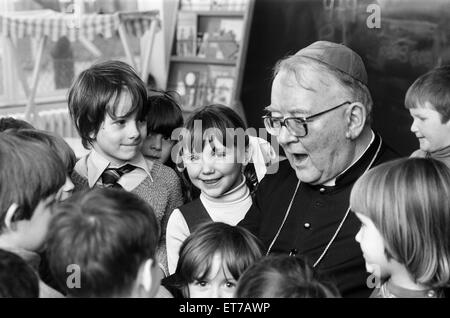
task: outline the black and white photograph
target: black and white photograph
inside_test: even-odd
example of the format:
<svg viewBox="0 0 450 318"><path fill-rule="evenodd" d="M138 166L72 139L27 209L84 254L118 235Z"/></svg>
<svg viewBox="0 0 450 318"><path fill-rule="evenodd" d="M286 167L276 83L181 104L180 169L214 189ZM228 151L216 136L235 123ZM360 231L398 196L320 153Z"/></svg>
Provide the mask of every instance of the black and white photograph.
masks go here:
<svg viewBox="0 0 450 318"><path fill-rule="evenodd" d="M334 298L323 303L348 307L345 299L396 298L448 298L450 285L450 0L0 0L0 298L60 298L148 298L152 310L170 315L220 316L238 313L267 315L328 308L299 298Z"/></svg>

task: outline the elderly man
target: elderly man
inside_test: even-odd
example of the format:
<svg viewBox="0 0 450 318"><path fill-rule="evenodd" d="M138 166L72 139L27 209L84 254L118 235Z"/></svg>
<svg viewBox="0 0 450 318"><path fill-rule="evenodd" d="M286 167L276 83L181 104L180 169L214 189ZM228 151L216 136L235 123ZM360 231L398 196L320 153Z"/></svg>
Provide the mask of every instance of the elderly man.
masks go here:
<svg viewBox="0 0 450 318"><path fill-rule="evenodd" d="M352 186L359 176L375 165L397 157L370 128L370 116L372 101L367 85L367 74L361 58L346 46L320 40L278 63L272 87L271 105L266 108L268 114L263 117L267 131L276 137L284 150L288 160L281 162L277 174L267 175L261 182L252 207L240 225L248 228L263 241L268 253L282 253L306 257L315 267L334 279L343 297L366 297L370 292L366 282L367 276L361 250L354 238L361 224L349 209L349 197Z"/></svg>

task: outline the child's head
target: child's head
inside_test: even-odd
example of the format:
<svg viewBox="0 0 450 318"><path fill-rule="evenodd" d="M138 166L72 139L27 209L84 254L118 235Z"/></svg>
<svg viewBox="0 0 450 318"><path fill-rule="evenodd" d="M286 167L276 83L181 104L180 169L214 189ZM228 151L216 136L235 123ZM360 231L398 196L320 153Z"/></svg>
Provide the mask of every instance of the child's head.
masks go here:
<svg viewBox="0 0 450 318"><path fill-rule="evenodd" d="M399 267L406 269L414 283L430 288L444 287L448 282L450 277L450 200L450 171L444 163L432 159L414 158L412 159L400 159L380 165L370 170L355 183L350 196L350 207L363 224L355 239L360 243L366 263L367 270L383 279L387 278L397 271Z"/></svg>
<svg viewBox="0 0 450 318"><path fill-rule="evenodd" d="M23 120L12 118L14 117L2 117L4 118L0 118L0 132L9 129L34 129L34 127L29 123Z"/></svg>
<svg viewBox="0 0 450 318"><path fill-rule="evenodd" d="M0 298L35 298L39 297L39 281L37 276L33 269L20 257L13 253L0 249Z"/></svg>
<svg viewBox="0 0 450 318"><path fill-rule="evenodd" d="M162 163L170 165L172 163L171 156L172 149L176 141L171 139L172 133L176 128L181 128L183 124L183 120L181 108L173 97L166 92L153 91L149 93L148 101L147 126L147 136L143 144L142 151L145 156L152 160L160 161Z"/></svg>
<svg viewBox="0 0 450 318"><path fill-rule="evenodd" d="M46 143L20 135L19 131L10 130L0 133L0 240L17 248L33 251L39 251L43 247L51 216L51 208L57 193L65 183L66 179L65 168L60 158L50 149Z"/></svg>
<svg viewBox="0 0 450 318"><path fill-rule="evenodd" d="M211 222L200 226L184 241L180 249L178 262L176 272L181 286L186 297L191 298L205 297L208 298L228 298L233 296L238 279L248 266L257 260L262 256L262 252L261 245L257 238L245 229L238 226L233 226L219 222Z"/></svg>
<svg viewBox="0 0 450 318"><path fill-rule="evenodd" d="M450 65L433 69L433 70L421 76L411 85L406 94L405 101L406 108L408 108L413 119L411 130L416 136L420 143L420 149L427 152L432 152L446 147L450 145Z"/></svg>
<svg viewBox="0 0 450 318"><path fill-rule="evenodd" d="M84 193L77 193L57 206L57 213L52 221L48 239L47 251L51 272L60 286L69 296L78 297L153 297L158 290L160 282L158 263L155 258L155 251L158 244L160 229L152 208L144 201L132 193L126 191L114 189L97 189ZM76 278L71 282L75 285L68 286L67 282L70 274L76 274L78 270L80 284L76 288Z"/></svg>
<svg viewBox="0 0 450 318"><path fill-rule="evenodd" d="M244 169L248 162L248 150L249 138L245 131L246 125L236 112L230 108L222 105L211 105L202 108L191 116L185 124L181 134L181 149L182 164L186 168L191 182L205 194L212 197L219 197L235 187L241 182L243 182L243 176Z"/></svg>
<svg viewBox="0 0 450 318"><path fill-rule="evenodd" d="M145 121L147 92L144 82L138 76L131 66L123 62L117 61L107 61L92 66L81 73L74 82L69 91L68 99L69 111L84 145L87 149L91 145L94 149L114 164L121 164L134 158L139 154L142 142L146 135L146 125Z"/></svg>
<svg viewBox="0 0 450 318"><path fill-rule="evenodd" d="M336 287L330 282L325 281L306 261L300 258L286 255L272 255L263 258L249 267L240 278L235 294L237 298L335 298L340 296Z"/></svg>
<svg viewBox="0 0 450 318"><path fill-rule="evenodd" d="M74 188L74 185L70 177L76 163L76 158L75 154L73 150L67 143L63 138L53 133L47 131L32 129L22 129L17 132L17 134L25 137L26 138L34 139L45 144L60 157L65 167L66 175L66 182L60 190L57 196L57 200L61 201L67 198L71 195Z"/></svg>

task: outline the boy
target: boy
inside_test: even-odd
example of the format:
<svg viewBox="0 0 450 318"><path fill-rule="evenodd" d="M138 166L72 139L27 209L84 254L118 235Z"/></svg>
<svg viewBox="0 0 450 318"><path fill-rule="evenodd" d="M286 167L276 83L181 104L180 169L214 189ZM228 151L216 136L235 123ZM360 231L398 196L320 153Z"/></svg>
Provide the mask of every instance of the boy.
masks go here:
<svg viewBox="0 0 450 318"><path fill-rule="evenodd" d="M410 157L432 157L444 162L450 168L450 65L440 67L436 68L418 78L407 91L405 99L405 106L409 110L413 120L411 131L415 134L419 141L420 145L420 149L414 152Z"/></svg>
<svg viewBox="0 0 450 318"><path fill-rule="evenodd" d="M10 251L20 256L32 267L37 271L40 261L38 252L42 251L52 214L52 205L65 182L66 178L65 168L61 160L56 153L49 148L46 144L35 139L30 140L15 131L0 132L0 248ZM40 297L61 297L62 295L40 281L39 285Z"/></svg>
<svg viewBox="0 0 450 318"><path fill-rule="evenodd" d="M82 72L69 90L68 103L70 113L85 148L92 148L91 152L77 162L72 177L75 187L75 192L82 189L97 187L111 187L120 188L135 193L151 205L160 225L162 233L158 250L158 255L163 268L166 269L165 242L165 230L168 218L171 212L183 203L180 182L174 171L160 164L145 159L141 152L141 146L147 134L146 128L147 96L145 84L128 64L118 61L107 61L95 65Z"/></svg>
<svg viewBox="0 0 450 318"><path fill-rule="evenodd" d="M116 189L108 189L104 188L75 194L57 207L58 212L52 221L48 239L48 253L50 268L58 284L71 297L154 297L159 288L161 278L155 258L155 252L159 237L159 226L151 207L144 201L134 194Z"/></svg>
<svg viewBox="0 0 450 318"><path fill-rule="evenodd" d="M12 117L2 117L4 118L0 118L0 132L9 129L34 129L34 127L29 123L23 120L14 118Z"/></svg>

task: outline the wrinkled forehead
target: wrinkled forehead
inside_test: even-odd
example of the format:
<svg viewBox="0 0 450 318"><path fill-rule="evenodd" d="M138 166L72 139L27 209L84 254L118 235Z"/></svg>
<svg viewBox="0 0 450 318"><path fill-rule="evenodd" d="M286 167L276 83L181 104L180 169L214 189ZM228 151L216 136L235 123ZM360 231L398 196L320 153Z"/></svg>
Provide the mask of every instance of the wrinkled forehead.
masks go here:
<svg viewBox="0 0 450 318"><path fill-rule="evenodd" d="M330 79L319 73L312 68L305 67L299 72L295 72L291 70L287 70L281 69L274 79L271 94L271 104L265 109L270 112L278 112L283 114L302 115L310 115L327 109L337 103L341 102L343 93L342 89L335 80Z"/></svg>

